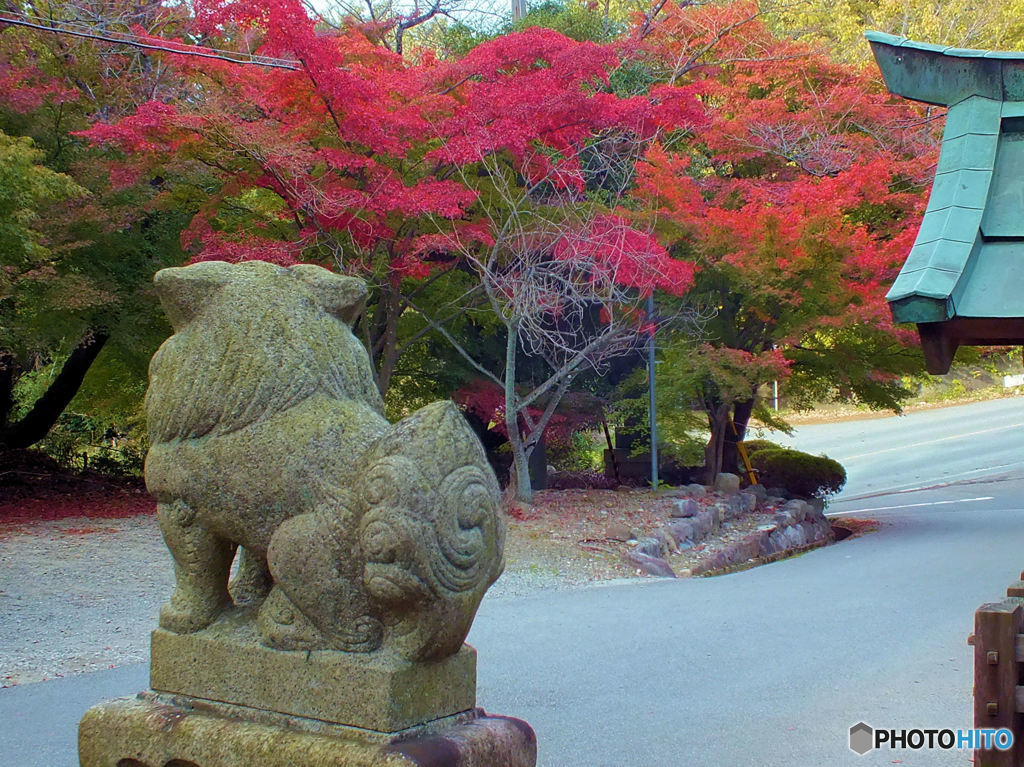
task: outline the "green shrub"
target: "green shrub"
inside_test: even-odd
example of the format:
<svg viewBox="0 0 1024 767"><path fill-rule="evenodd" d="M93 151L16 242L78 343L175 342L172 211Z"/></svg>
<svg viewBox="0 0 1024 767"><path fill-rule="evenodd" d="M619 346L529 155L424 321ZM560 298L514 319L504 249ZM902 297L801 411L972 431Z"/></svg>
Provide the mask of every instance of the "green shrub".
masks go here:
<svg viewBox="0 0 1024 767"><path fill-rule="evenodd" d="M744 440L742 443L748 455L751 456L755 453L766 449L777 450L785 449L782 446L768 440L760 439Z"/></svg>
<svg viewBox="0 0 1024 767"><path fill-rule="evenodd" d="M145 450L136 445L125 444L119 447L102 446L97 453L91 456L88 463L89 468L99 473L111 476L140 477L143 473L145 458Z"/></svg>
<svg viewBox="0 0 1024 767"><path fill-rule="evenodd" d="M553 439L547 443L547 462L558 471L592 471L601 468L601 452L595 445L592 435L588 432L576 432L564 439Z"/></svg>
<svg viewBox="0 0 1024 767"><path fill-rule="evenodd" d="M77 472L87 469L111 476L128 477L142 475L148 442L143 426L138 422L115 426L88 415L64 412L45 438L37 444L38 448L55 460L62 468Z"/></svg>
<svg viewBox="0 0 1024 767"><path fill-rule="evenodd" d="M768 487L781 486L794 496L807 498L814 497L823 499L841 490L846 481L846 472L840 463L826 456L816 456L796 450L782 448L772 449L755 450L751 458L751 464L758 473L760 483Z"/></svg>
<svg viewBox="0 0 1024 767"><path fill-rule="evenodd" d="M86 452L93 438L93 434L97 428L96 422L90 416L69 412L63 412L45 438L35 446L51 457L63 468L77 471L82 468L82 455Z"/></svg>

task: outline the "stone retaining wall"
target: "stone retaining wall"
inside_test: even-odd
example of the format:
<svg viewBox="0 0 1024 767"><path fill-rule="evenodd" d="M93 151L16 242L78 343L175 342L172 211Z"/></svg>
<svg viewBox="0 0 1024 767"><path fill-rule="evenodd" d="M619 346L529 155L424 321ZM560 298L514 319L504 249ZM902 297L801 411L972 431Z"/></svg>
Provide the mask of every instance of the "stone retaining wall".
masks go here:
<svg viewBox="0 0 1024 767"><path fill-rule="evenodd" d="M649 535L638 538L623 556L629 564L649 574L674 577L675 573L665 557L671 553L703 543L718 534L724 524L757 513L766 520L755 530L711 553L691 568L691 575L707 575L747 565L778 559L790 554L835 541L831 525L823 513L824 505L819 501L787 500L759 485L738 491L738 477L721 474L714 488L693 484L670 492L679 496L669 522Z"/></svg>

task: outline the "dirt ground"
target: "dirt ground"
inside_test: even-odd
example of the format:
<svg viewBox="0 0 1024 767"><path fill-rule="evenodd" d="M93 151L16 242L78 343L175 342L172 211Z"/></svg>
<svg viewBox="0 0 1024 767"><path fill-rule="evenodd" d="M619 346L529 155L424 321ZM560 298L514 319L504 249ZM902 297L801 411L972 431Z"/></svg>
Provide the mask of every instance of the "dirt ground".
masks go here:
<svg viewBox="0 0 1024 767"><path fill-rule="evenodd" d="M590 581L626 577L648 577L623 560L623 554L632 547L624 533L628 529L634 538L650 536L668 523L677 498L667 493L652 493L649 489L621 488L617 490L550 490L536 493L531 507L511 503L509 510L509 537L505 550L511 568L522 562L539 564L549 559L562 564L564 570L589 574ZM687 577L696 564L763 524L770 524L774 512L764 510L724 524L720 530L701 544L670 553L666 558L678 577Z"/></svg>

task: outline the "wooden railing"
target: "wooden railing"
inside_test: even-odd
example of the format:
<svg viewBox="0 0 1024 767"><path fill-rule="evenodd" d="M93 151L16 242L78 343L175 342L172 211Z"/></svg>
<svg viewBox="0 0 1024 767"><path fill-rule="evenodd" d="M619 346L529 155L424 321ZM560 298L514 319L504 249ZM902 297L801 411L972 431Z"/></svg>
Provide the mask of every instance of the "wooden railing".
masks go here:
<svg viewBox="0 0 1024 767"><path fill-rule="evenodd" d="M1024 571L1021 579L1007 587L1007 597L1004 601L984 604L975 612L975 631L967 640L974 648L974 727L981 729L1009 729L1013 734L1013 746L1005 751L993 749L974 750L974 767L1021 767L1024 763Z"/></svg>

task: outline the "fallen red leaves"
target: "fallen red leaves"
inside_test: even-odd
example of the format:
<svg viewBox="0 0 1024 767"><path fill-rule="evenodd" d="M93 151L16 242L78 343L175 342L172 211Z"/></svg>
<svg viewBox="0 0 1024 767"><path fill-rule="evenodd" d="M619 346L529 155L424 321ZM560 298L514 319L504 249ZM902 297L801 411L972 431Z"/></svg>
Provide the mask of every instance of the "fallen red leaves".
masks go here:
<svg viewBox="0 0 1024 767"><path fill-rule="evenodd" d="M40 520L53 520L77 517L96 518L124 518L138 515L155 513L156 502L148 495L141 480L109 477L91 472L76 474L63 469L45 455L32 451L10 451L0 455L0 524L14 524ZM89 528L82 527L64 531L70 534L92 532Z"/></svg>
<svg viewBox="0 0 1024 767"><path fill-rule="evenodd" d="M587 490L570 489L566 490L548 490L535 493L533 506L512 502L507 509L509 517L519 522L535 523L526 527L545 530L548 536L568 539L603 540L606 536L606 528L611 523L623 523L641 530L651 530L665 520L674 506L675 498L654 495L646 490L623 489L618 491L594 489Z"/></svg>
<svg viewBox="0 0 1024 767"><path fill-rule="evenodd" d="M848 537L853 537L877 530L880 524L877 520L865 519L842 518L832 520L833 529L848 530L848 535L837 534L837 538L841 540Z"/></svg>
<svg viewBox="0 0 1024 767"><path fill-rule="evenodd" d="M117 528L104 528L92 526L88 526L82 527L63 528L58 531L64 535L86 535L99 532L112 533L118 532Z"/></svg>
<svg viewBox="0 0 1024 767"><path fill-rule="evenodd" d="M112 487L79 493L59 494L46 494L42 497L17 499L0 503L0 523L20 523L37 520L55 520L73 517L100 518L122 518L155 513L156 507L155 501L143 491Z"/></svg>

